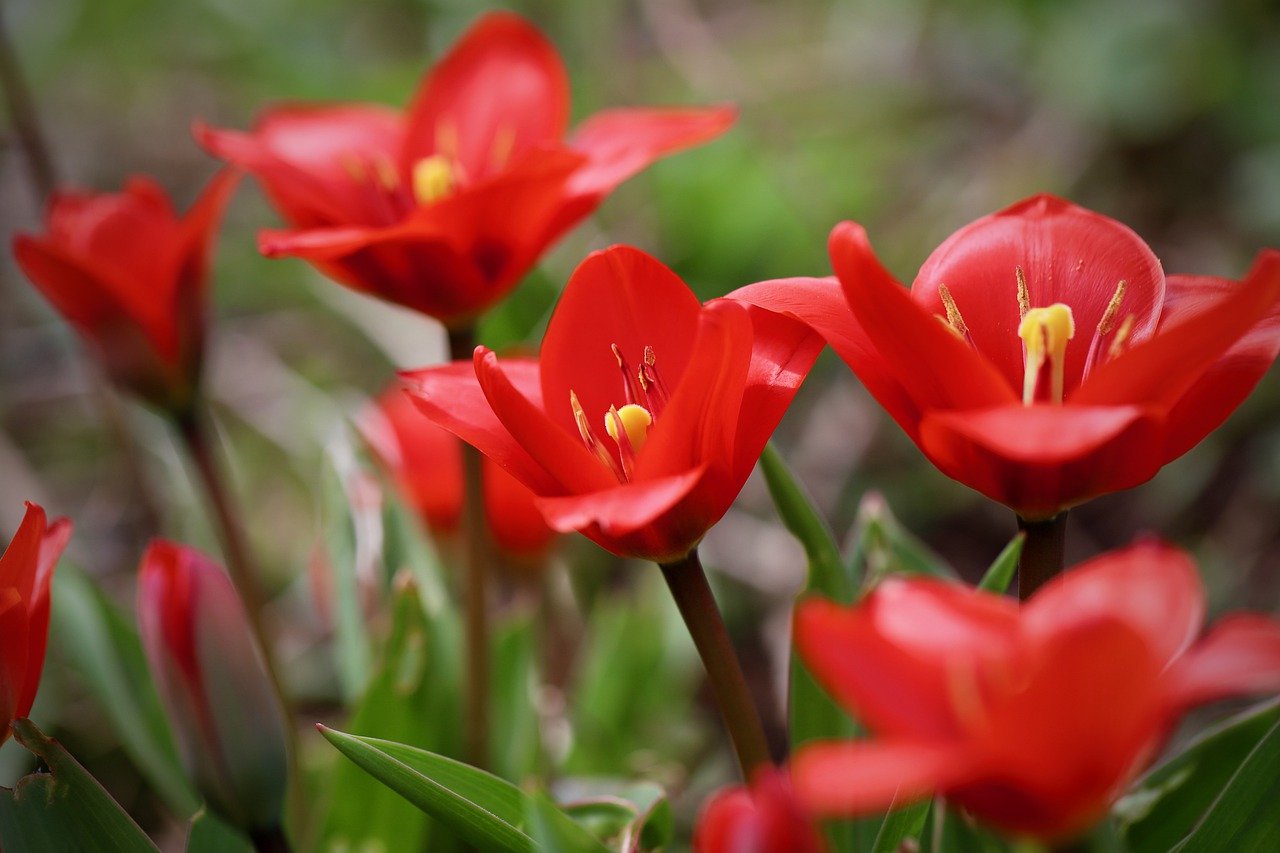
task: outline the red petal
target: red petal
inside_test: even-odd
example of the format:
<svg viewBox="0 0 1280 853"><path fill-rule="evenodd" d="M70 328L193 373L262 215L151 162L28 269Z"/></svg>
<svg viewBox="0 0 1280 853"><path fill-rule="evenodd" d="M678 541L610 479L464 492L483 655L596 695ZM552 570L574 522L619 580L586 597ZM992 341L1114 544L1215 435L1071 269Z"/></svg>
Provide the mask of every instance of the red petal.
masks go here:
<svg viewBox="0 0 1280 853"><path fill-rule="evenodd" d="M1182 653L1199 634L1205 613L1204 592L1194 563L1184 551L1163 544L1147 542L1106 553L1057 576L1036 593L1023 610L1024 625L1031 636L1043 641L1055 634L1070 630L1079 623L1104 617L1128 624L1148 645L1162 667Z"/></svg>
<svg viewBox="0 0 1280 853"><path fill-rule="evenodd" d="M17 591L10 587L0 586L0 746L6 741L10 732L9 724L19 715L18 710L24 683L27 679L29 631L27 610Z"/></svg>
<svg viewBox="0 0 1280 853"><path fill-rule="evenodd" d="M533 148L562 140L569 116L569 80L556 48L533 26L518 15L496 11L480 18L426 75L409 110L401 162L407 169L417 160L439 153L458 159L468 180L481 180Z"/></svg>
<svg viewBox="0 0 1280 853"><path fill-rule="evenodd" d="M633 481L598 491L559 497L539 497L536 502L548 525L561 532L581 531L590 535L595 532L605 539L627 536L648 526L686 497L698 484L705 472L704 467L679 474L651 479L641 482ZM662 548L663 556L679 557L682 553L674 553ZM624 552L621 556L641 556ZM601 541L602 546L609 548L609 543Z"/></svg>
<svg viewBox="0 0 1280 853"><path fill-rule="evenodd" d="M473 446L539 494L562 494L563 488L512 436L495 414L482 390L471 362L459 361L451 364L400 373L415 404L431 420ZM537 362L508 359L503 366L507 379L527 395L537 395L538 371Z"/></svg>
<svg viewBox="0 0 1280 853"><path fill-rule="evenodd" d="M1280 624L1273 619L1253 614L1235 614L1223 618L1204 638L1173 664L1167 675L1170 693L1169 701L1174 713L1180 713L1197 705L1229 697L1280 692Z"/></svg>
<svg viewBox="0 0 1280 853"><path fill-rule="evenodd" d="M824 742L803 746L791 761L791 775L797 798L805 809L825 817L850 817L879 813L923 798L963 781L975 772L978 765L961 744L944 742L879 740L881 741Z"/></svg>
<svg viewBox="0 0 1280 853"><path fill-rule="evenodd" d="M948 738L961 727L953 703L955 681L960 673L975 673L987 663L1010 664L1016 656L1018 605L1002 597L978 593L966 587L934 581L889 579L853 608L845 608L815 598L801 603L795 612L795 646L812 673L845 709L879 735Z"/></svg>
<svg viewBox="0 0 1280 853"><path fill-rule="evenodd" d="M46 528L41 537L30 598L24 602L27 610L27 665L24 682L18 697L16 716L23 717L28 714L37 694L46 653L51 604L50 592L54 571L72 532L72 524L67 518L59 518Z"/></svg>
<svg viewBox="0 0 1280 853"><path fill-rule="evenodd" d="M484 467L484 489L486 514L495 543L505 554L517 556L538 556L544 554L555 539L555 532L547 524L535 502L536 498L529 488L495 464L491 463Z"/></svg>
<svg viewBox="0 0 1280 853"><path fill-rule="evenodd" d="M41 549L46 533L46 514L41 506L27 502L23 519L0 559L0 588L14 588L25 607L32 597L40 564Z"/></svg>
<svg viewBox="0 0 1280 853"><path fill-rule="evenodd" d="M919 445L942 472L1029 518L1043 518L1095 496L1138 485L1154 476L1163 460L1159 455L1162 424L1153 414L1134 406L1025 406L1017 404L967 411L929 412L921 423Z"/></svg>
<svg viewBox="0 0 1280 853"><path fill-rule="evenodd" d="M862 228L851 221L837 225L830 235L829 247L832 263L851 307L870 346L878 352L881 363L892 371L896 380L920 411L1000 405L1016 401L1010 384L983 355L955 336L945 325L912 298L911 294L892 278L875 257Z"/></svg>
<svg viewBox="0 0 1280 853"><path fill-rule="evenodd" d="M1067 349L1065 376L1068 394L1079 382L1094 333L1121 279L1128 284L1116 322L1133 313L1132 342L1143 341L1155 332L1163 301L1164 278L1159 261L1142 239L1122 223L1049 195L1037 195L976 221L956 232L934 251L922 267L912 289L912 297L930 313L945 314L938 286L945 284L953 296L977 348L1001 370L1011 387L1021 388L1023 377L1023 347L1018 332L1020 320L1015 267L1023 268L1033 308L1063 302L1072 308L1077 337Z"/></svg>
<svg viewBox="0 0 1280 853"><path fill-rule="evenodd" d="M693 840L695 853L767 853L771 851L787 851L791 853L819 853L827 848L819 832L800 808L786 774L770 768L756 773L750 791L741 787L722 790L708 801L700 813Z"/></svg>
<svg viewBox="0 0 1280 853"><path fill-rule="evenodd" d="M1218 364L1227 352L1275 312L1280 301L1280 252L1268 250L1260 254L1242 284L1227 297L1216 301L1212 306L1166 328L1162 326L1157 336L1096 368L1069 401L1080 404L1146 404L1171 410L1201 376ZM1201 423L1224 417L1226 412L1208 411ZM1223 399L1232 399L1239 389L1232 389Z"/></svg>
<svg viewBox="0 0 1280 853"><path fill-rule="evenodd" d="M570 147L588 156L588 164L574 176L569 190L576 195L603 195L653 162L672 153L709 141L724 133L737 118L737 109L731 105L709 108L626 108L606 110L593 115L576 128L569 141Z"/></svg>

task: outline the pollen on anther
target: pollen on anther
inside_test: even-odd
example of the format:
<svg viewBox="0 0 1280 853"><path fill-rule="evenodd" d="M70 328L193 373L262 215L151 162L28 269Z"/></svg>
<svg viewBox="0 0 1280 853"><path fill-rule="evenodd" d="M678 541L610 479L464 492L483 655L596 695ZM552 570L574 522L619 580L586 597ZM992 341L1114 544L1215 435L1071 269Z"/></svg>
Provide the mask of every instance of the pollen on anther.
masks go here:
<svg viewBox="0 0 1280 853"><path fill-rule="evenodd" d="M1015 274L1017 285L1017 299L1019 307L1019 312L1020 320L1025 318L1027 314L1031 309L1031 303L1028 284L1023 270L1021 266L1015 266Z"/></svg>
<svg viewBox="0 0 1280 853"><path fill-rule="evenodd" d="M939 284L938 291L946 312L946 322L955 332L959 336L963 338L968 334L968 330L954 298L945 284Z"/></svg>
<svg viewBox="0 0 1280 853"><path fill-rule="evenodd" d="M1127 287L1127 281L1122 279L1118 283L1115 291L1105 310L1103 315L1097 326L1097 334L1104 336L1110 333L1114 327L1115 318L1123 301Z"/></svg>

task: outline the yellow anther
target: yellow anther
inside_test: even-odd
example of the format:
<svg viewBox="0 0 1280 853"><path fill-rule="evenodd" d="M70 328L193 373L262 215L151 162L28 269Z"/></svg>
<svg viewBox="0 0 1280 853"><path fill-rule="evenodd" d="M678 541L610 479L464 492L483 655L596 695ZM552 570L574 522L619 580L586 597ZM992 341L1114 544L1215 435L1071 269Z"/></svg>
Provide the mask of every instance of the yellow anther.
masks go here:
<svg viewBox="0 0 1280 853"><path fill-rule="evenodd" d="M638 454L647 438L649 428L652 423L652 418L648 410L638 404L627 404L616 411L616 419L611 411L605 418L605 428L610 437L616 442L621 441L617 424L620 422L632 449Z"/></svg>
<svg viewBox="0 0 1280 853"><path fill-rule="evenodd" d="M1114 293L1097 327L1097 332L1101 337L1110 333L1114 325L1114 319L1123 301L1127 286L1127 280L1120 280Z"/></svg>
<svg viewBox="0 0 1280 853"><path fill-rule="evenodd" d="M968 334L968 330L954 298L945 284L939 284L938 292L946 312L946 321L959 337L963 338Z"/></svg>
<svg viewBox="0 0 1280 853"><path fill-rule="evenodd" d="M940 322L949 332L959 339L964 340L963 334L953 326L946 316L939 314L933 314L934 318Z"/></svg>
<svg viewBox="0 0 1280 853"><path fill-rule="evenodd" d="M1114 359L1123 351L1128 342L1134 324L1135 316L1133 313L1127 315L1121 323L1108 349L1108 359Z"/></svg>
<svg viewBox="0 0 1280 853"><path fill-rule="evenodd" d="M1063 303L1056 303L1047 307L1028 309L1019 327L1018 333L1025 345L1025 351L1023 403L1029 405L1035 401L1037 384L1041 368L1047 359L1051 367L1051 400L1056 403L1062 403L1064 383L1065 353L1068 341L1074 336L1075 326L1071 308Z"/></svg>
<svg viewBox="0 0 1280 853"><path fill-rule="evenodd" d="M436 154L420 160L413 166L412 179L414 195L421 204L430 204L450 194L456 187L457 171L451 160L444 156Z"/></svg>
<svg viewBox="0 0 1280 853"><path fill-rule="evenodd" d="M1020 319L1024 319L1031 309L1029 289L1023 269L1019 266L1015 266L1015 275L1017 283L1017 299L1019 306L1019 313Z"/></svg>

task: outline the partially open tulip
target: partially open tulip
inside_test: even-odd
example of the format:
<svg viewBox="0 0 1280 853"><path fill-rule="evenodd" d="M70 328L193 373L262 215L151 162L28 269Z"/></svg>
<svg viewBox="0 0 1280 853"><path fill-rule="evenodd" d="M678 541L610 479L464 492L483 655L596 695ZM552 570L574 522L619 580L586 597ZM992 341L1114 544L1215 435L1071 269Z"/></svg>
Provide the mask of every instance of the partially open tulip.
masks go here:
<svg viewBox="0 0 1280 853"><path fill-rule="evenodd" d="M1280 252L1264 251L1242 281L1200 276L1166 276L1147 244L1120 222L1043 194L976 221L951 236L927 260L908 291L879 264L860 225L840 223L829 237L831 260L839 281L800 279L756 285L734 295L802 318L820 330L867 388L940 470L1031 519L1046 519L1090 498L1143 483L1221 424L1263 376L1280 351Z"/></svg>
<svg viewBox="0 0 1280 853"><path fill-rule="evenodd" d="M131 177L121 193L102 194L66 191L56 194L48 205L44 234L16 236L13 249L18 265L37 288L77 331L115 383L158 407L179 413L187 411L198 386L206 325L207 280L211 249L222 211L235 185L235 173L225 170L213 179L187 213L179 217L161 186L146 176Z"/></svg>
<svg viewBox="0 0 1280 853"><path fill-rule="evenodd" d="M590 255L573 274L549 323L539 359L504 359L479 346L473 360L404 374L423 412L480 450L531 489L548 524L559 532L578 530L616 554L669 563L687 555L732 503L822 346L821 338L793 319L733 301L716 299L705 306L671 270L637 249L619 246Z"/></svg>
<svg viewBox="0 0 1280 853"><path fill-rule="evenodd" d="M614 187L662 156L710 140L727 129L736 116L732 108L616 109L595 114L567 136L570 92L567 73L554 46L531 24L509 12L485 14L424 77L407 110L357 103L318 106L284 105L266 111L248 134L197 126L197 137L210 152L253 172L292 231L263 233L259 246L267 256L301 256L344 285L423 312L453 326L464 325L504 296L556 240L593 211Z"/></svg>
<svg viewBox="0 0 1280 853"><path fill-rule="evenodd" d="M252 635L245 611L228 577L219 566L194 549L164 541L154 541L143 556L138 579L138 620L147 660L177 738L184 767L212 809L237 826L253 833L280 827L287 775L285 721L260 651Z"/></svg>
<svg viewBox="0 0 1280 853"><path fill-rule="evenodd" d="M377 457L433 535L447 544L460 534L463 491L461 441L422 413L399 383L382 394L360 418L359 429ZM483 479L487 527L501 553L521 563L545 556L556 535L545 522L529 489L493 462L485 458Z"/></svg>
<svg viewBox="0 0 1280 853"><path fill-rule="evenodd" d="M38 505L27 503L24 518L0 560L0 745L9 738L12 720L29 715L37 692L44 664L50 614L50 586L56 564L71 534L72 524L63 517L47 525L45 511Z"/></svg>
<svg viewBox="0 0 1280 853"><path fill-rule="evenodd" d="M769 768L756 773L750 788L739 786L720 791L705 804L699 816L692 845L696 853L821 853L828 848L814 824L797 803L786 773Z"/></svg>
<svg viewBox="0 0 1280 853"><path fill-rule="evenodd" d="M1138 772L1153 760L1178 720L1189 708L1224 697L1280 691L1280 622L1254 615L1228 615L1200 639L1206 599L1193 563L1184 552L1148 542L1100 556L1053 579L1022 606L1012 599L937 580L888 579L854 607L814 599L799 605L794 635L801 657L835 699L872 732L873 740L823 743L803 747L790 765L796 793L804 807L827 816L872 813L938 792L982 820L1015 833L1059 839L1082 831L1101 818Z"/></svg>

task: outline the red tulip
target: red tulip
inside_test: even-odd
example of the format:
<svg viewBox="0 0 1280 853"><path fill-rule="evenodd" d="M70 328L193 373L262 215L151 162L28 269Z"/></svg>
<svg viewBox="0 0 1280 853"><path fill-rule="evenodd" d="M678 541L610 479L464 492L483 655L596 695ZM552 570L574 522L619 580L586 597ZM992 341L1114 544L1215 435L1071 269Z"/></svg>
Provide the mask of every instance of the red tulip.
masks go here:
<svg viewBox="0 0 1280 853"><path fill-rule="evenodd" d="M440 539L451 540L460 532L463 491L461 442L420 412L400 385L388 389L362 416L359 428L378 459L419 514L424 524ZM544 557L555 537L535 504L535 497L529 489L497 465L486 458L483 478L487 523L497 547L509 557L520 559Z"/></svg>
<svg viewBox="0 0 1280 853"><path fill-rule="evenodd" d="M1192 706L1229 696L1280 691L1280 623L1255 615L1227 616L1199 641L1206 601L1195 567L1187 555L1167 546L1147 542L1099 557L1053 579L1022 606L1011 599L936 580L887 580L856 606L845 608L819 599L801 603L796 615L795 638L800 655L836 700L871 730L874 740L820 743L802 749L792 761L792 777L801 803L823 816L872 813L935 793L943 794L984 821L1014 832L1056 838L1082 831L1098 820L1139 771L1153 759L1180 716Z"/></svg>
<svg viewBox="0 0 1280 853"><path fill-rule="evenodd" d="M37 692L44 663L50 615L50 586L56 564L72 532L71 522L63 517L47 525L45 511L39 506L28 502L23 520L0 560L0 745L8 739L12 720L29 715Z"/></svg>
<svg viewBox="0 0 1280 853"><path fill-rule="evenodd" d="M233 171L224 171L214 178L185 216L178 217L162 188L147 176L130 178L121 194L96 194L67 191L54 196L47 210L45 234L16 236L14 243L15 258L26 275L93 350L114 382L161 408L183 412L189 405L198 385L205 333L206 287L210 253L218 222L237 179Z"/></svg>
<svg viewBox="0 0 1280 853"><path fill-rule="evenodd" d="M250 831L278 828L283 807L287 772L285 724L282 711L242 605L229 578L213 561L191 548L164 541L154 541L143 556L138 577L138 617L141 637L150 669L175 732L185 768L211 807L236 825Z"/></svg>
<svg viewBox="0 0 1280 853"><path fill-rule="evenodd" d="M799 316L817 328L939 470L1032 519L1044 519L1096 496L1142 484L1221 424L1266 372L1280 350L1280 252L1264 251L1243 281L1193 276L1166 276L1149 248L1124 224L1044 194L977 221L949 237L928 259L908 292L876 261L862 228L846 221L831 232L830 253L839 281L808 279L757 284L734 296Z"/></svg>
<svg viewBox="0 0 1280 853"><path fill-rule="evenodd" d="M437 423L471 443L531 489L549 526L560 531L579 530L615 554L669 562L686 555L729 508L823 343L798 321L723 298L703 306L675 274L650 256L630 247L618 246L589 256L573 274L548 326L540 359L498 359L489 349L477 348L472 365L464 362L405 374L423 411Z"/></svg>
<svg viewBox="0 0 1280 853"><path fill-rule="evenodd" d="M263 233L259 244L265 255L305 257L332 278L352 288L415 309L455 326L466 324L504 296L558 238L593 211L614 187L662 156L711 140L734 121L734 109L616 109L593 116L566 137L569 112L569 80L558 53L539 31L514 13L485 14L423 79L406 113L379 105L281 106L266 112L249 134L197 127L198 140L213 154L252 171L293 231Z"/></svg>
<svg viewBox="0 0 1280 853"><path fill-rule="evenodd" d="M750 789L739 786L720 791L705 804L699 816L693 839L693 848L696 853L820 853L828 848L817 829L796 802L790 783L785 774L772 769L765 769L756 774Z"/></svg>

